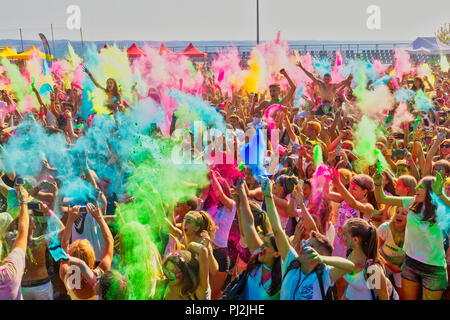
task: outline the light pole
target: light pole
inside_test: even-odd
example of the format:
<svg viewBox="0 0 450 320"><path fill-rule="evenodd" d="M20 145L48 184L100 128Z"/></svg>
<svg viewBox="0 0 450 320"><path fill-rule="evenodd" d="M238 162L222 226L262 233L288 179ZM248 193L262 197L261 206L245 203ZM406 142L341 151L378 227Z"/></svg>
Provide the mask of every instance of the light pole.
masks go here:
<svg viewBox="0 0 450 320"><path fill-rule="evenodd" d="M257 17L257 44L259 44L259 0L256 0Z"/></svg>

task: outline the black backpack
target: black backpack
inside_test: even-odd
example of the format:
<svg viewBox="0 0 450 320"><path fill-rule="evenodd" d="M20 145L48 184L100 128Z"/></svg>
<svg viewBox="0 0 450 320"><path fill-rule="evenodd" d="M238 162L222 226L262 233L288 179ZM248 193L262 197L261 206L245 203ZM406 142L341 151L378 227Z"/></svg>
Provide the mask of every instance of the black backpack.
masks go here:
<svg viewBox="0 0 450 320"><path fill-rule="evenodd" d="M329 287L326 293L325 292L323 280L323 273L325 268L325 264L320 264L316 266L316 268L312 271L315 272L319 282L320 291L321 291L322 300L335 300L334 295L332 288L333 287ZM290 264L287 269L285 274L283 277L283 281L289 271L293 269L300 269L301 265L298 259L294 259Z"/></svg>
<svg viewBox="0 0 450 320"><path fill-rule="evenodd" d="M245 290L247 282L248 276L248 272L245 270L238 275L229 284L225 289L222 294L219 300L244 300L245 296Z"/></svg>

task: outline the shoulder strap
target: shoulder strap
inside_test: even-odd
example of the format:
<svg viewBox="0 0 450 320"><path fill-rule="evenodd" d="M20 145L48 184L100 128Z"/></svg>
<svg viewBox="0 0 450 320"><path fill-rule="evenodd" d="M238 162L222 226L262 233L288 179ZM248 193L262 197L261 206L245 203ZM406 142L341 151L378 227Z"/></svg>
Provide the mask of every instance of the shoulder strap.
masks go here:
<svg viewBox="0 0 450 320"><path fill-rule="evenodd" d="M285 278L289 271L293 269L300 269L300 265L301 265L298 259L294 259L289 265L286 271L286 272L283 277L282 281L284 281Z"/></svg>
<svg viewBox="0 0 450 320"><path fill-rule="evenodd" d="M319 285L322 297L322 300L326 300L326 296L324 288L323 279L323 274L324 268L325 268L323 264L319 264L315 269L315 272L319 282Z"/></svg>

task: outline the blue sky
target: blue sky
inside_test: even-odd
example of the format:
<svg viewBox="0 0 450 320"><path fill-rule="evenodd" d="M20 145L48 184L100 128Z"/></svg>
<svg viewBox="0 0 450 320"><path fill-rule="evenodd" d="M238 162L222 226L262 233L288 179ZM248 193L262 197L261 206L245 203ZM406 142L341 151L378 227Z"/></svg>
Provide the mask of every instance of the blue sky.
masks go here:
<svg viewBox="0 0 450 320"><path fill-rule="evenodd" d="M17 28L23 28L23 39L37 39L37 33L43 32L50 37L50 23L54 23L55 39L79 40L79 31L69 31L65 26L68 15L65 11L70 4L78 5L81 10L81 23L85 40L151 40L160 41L181 40L206 41L217 40L254 40L256 36L256 0L87 0L37 0L19 1L2 0L2 16L0 20L0 39L20 37ZM260 40L274 39L279 29L284 40L368 40L372 41L389 40L412 40L419 36L432 36L441 25L450 22L450 1L440 0L415 1L409 0L342 0L338 1L320 0L305 1L295 0L260 0ZM367 15L366 8L370 5L378 5L381 10L381 30L369 30L366 26Z"/></svg>

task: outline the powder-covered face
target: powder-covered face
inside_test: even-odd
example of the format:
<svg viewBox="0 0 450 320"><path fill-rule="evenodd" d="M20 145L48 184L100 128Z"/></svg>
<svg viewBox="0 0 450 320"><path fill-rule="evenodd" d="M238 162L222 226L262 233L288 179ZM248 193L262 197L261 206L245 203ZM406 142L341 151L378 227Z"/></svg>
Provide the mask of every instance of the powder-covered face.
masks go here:
<svg viewBox="0 0 450 320"><path fill-rule="evenodd" d="M395 214L393 218L393 221L396 227L402 227L406 226L408 211L406 208L401 207L397 207Z"/></svg>
<svg viewBox="0 0 450 320"><path fill-rule="evenodd" d="M440 145L441 153L444 155L448 155L450 152L450 141L446 141L444 142Z"/></svg>
<svg viewBox="0 0 450 320"><path fill-rule="evenodd" d="M396 171L397 176L405 175L409 174L409 168L407 166L403 165L399 165L398 167L397 165L397 173Z"/></svg>
<svg viewBox="0 0 450 320"><path fill-rule="evenodd" d="M355 199L359 201L363 199L366 195L367 194L367 190L362 189L361 187L352 181L350 184L349 191Z"/></svg>
<svg viewBox="0 0 450 320"><path fill-rule="evenodd" d="M270 95L272 99L278 99L280 94L280 87L276 86L273 86L269 88Z"/></svg>
<svg viewBox="0 0 450 320"><path fill-rule="evenodd" d="M416 187L416 191L415 200L417 202L424 202L426 197L426 188L424 184L423 183Z"/></svg>
<svg viewBox="0 0 450 320"><path fill-rule="evenodd" d="M263 242L264 240L263 246L262 244L261 249L258 254L258 261L263 263L267 265L267 264L271 264L272 261L278 256L277 252L271 243L270 236L265 236Z"/></svg>
<svg viewBox="0 0 450 320"><path fill-rule="evenodd" d="M183 219L183 229L185 232L187 236L189 236L193 235L198 231L199 227L197 226L197 222L194 216L192 216L194 215L187 213Z"/></svg>
<svg viewBox="0 0 450 320"><path fill-rule="evenodd" d="M180 283L182 279L183 274L180 268L175 264L170 261L168 261L163 267L163 272L166 277L172 285L176 285Z"/></svg>
<svg viewBox="0 0 450 320"><path fill-rule="evenodd" d="M397 195L402 196L407 196L410 189L408 186L406 186L402 180L398 180L395 187L395 191Z"/></svg>
<svg viewBox="0 0 450 320"><path fill-rule="evenodd" d="M108 80L107 83L107 89L108 91L112 91L114 87L114 82L112 80Z"/></svg>

